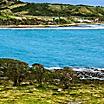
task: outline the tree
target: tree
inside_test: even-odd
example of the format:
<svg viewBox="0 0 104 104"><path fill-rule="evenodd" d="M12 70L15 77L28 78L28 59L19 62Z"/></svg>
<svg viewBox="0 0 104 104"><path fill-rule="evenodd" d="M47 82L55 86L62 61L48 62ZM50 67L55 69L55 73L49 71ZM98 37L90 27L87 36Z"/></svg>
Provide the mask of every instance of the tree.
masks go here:
<svg viewBox="0 0 104 104"><path fill-rule="evenodd" d="M41 86L44 79L44 74L45 70L43 66L44 65L38 64L33 64L32 67L32 72L36 73L35 74L35 77L37 81Z"/></svg>
<svg viewBox="0 0 104 104"><path fill-rule="evenodd" d="M3 72L5 77L8 77L9 80L13 81L13 86L15 86L20 85L20 82L22 82L26 71L28 68L28 64L24 62L17 60L12 59L8 59L2 58L4 59L0 59L0 71L2 71Z"/></svg>

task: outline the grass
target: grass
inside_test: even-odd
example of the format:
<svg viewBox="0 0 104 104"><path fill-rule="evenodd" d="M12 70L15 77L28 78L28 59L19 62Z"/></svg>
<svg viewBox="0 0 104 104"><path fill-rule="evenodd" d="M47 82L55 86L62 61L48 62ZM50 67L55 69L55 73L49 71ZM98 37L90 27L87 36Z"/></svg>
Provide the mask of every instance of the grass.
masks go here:
<svg viewBox="0 0 104 104"><path fill-rule="evenodd" d="M58 104L59 102L63 102L63 104L64 104L64 100L66 103L65 99L64 98L66 97L62 96L58 95L58 96L53 94L53 91L48 89L37 88L37 90L34 86L16 87L9 87L3 88L1 85L0 98L0 104ZM63 101L60 100L64 99Z"/></svg>
<svg viewBox="0 0 104 104"><path fill-rule="evenodd" d="M19 3L21 4L16 4L9 6L8 7L8 8L13 9L19 7L25 6L27 4L23 3Z"/></svg>
<svg viewBox="0 0 104 104"><path fill-rule="evenodd" d="M56 90L52 90L58 88L55 86L48 86L45 88L39 88L33 85L29 86L24 86L14 87L8 86L10 87L3 87L1 84L0 89L0 104L69 104L67 103L72 104L104 104L103 101L104 103L104 89L103 84L101 85L96 85L98 84L94 85L90 84L90 85L83 84L79 85L78 84L74 86L71 86L69 90L66 90L59 92Z"/></svg>

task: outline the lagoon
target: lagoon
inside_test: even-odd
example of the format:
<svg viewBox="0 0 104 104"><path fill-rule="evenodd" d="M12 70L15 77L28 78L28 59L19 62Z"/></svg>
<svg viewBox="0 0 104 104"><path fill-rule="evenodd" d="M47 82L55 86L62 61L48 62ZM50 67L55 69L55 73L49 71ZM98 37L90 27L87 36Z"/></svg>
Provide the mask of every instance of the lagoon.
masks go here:
<svg viewBox="0 0 104 104"><path fill-rule="evenodd" d="M52 29L46 28L48 29L0 29L0 58L12 58L19 59L25 61L31 65L31 64L36 63L40 63L47 67L62 67L66 66L79 67L91 67L104 68L104 29L60 29Z"/></svg>

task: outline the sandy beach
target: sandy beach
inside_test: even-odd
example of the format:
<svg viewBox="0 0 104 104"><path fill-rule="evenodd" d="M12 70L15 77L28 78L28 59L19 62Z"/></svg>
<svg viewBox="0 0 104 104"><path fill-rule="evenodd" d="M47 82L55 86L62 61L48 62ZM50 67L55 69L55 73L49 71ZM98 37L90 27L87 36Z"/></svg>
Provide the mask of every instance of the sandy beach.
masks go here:
<svg viewBox="0 0 104 104"><path fill-rule="evenodd" d="M54 27L70 27L77 26L75 27L82 25L99 25L97 24L101 25L99 24L104 24L104 23L73 23L71 24L65 24L51 25L0 25L0 28L41 28Z"/></svg>
<svg viewBox="0 0 104 104"><path fill-rule="evenodd" d="M75 26L79 26L81 24L77 24L73 23L74 24L67 24L53 25L0 25L0 28L40 28L53 27L66 27Z"/></svg>

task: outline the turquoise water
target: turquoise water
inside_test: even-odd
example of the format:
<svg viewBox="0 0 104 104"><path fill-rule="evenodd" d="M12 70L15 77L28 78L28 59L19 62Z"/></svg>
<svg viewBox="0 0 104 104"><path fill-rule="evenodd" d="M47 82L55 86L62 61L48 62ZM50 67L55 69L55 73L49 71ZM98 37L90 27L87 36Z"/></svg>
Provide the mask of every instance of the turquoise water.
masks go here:
<svg viewBox="0 0 104 104"><path fill-rule="evenodd" d="M82 67L96 67L103 68L104 66L104 30L102 29L84 29L86 30L78 29L0 29L0 57L13 58L22 60L28 62L30 65L34 63L40 63L47 67L57 67L57 66L61 67L65 66Z"/></svg>

